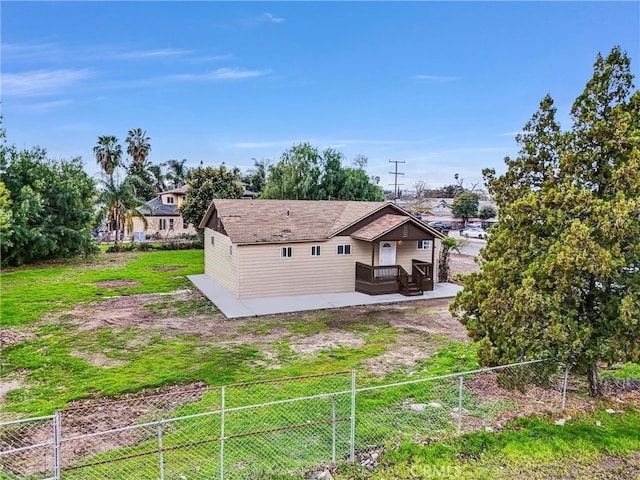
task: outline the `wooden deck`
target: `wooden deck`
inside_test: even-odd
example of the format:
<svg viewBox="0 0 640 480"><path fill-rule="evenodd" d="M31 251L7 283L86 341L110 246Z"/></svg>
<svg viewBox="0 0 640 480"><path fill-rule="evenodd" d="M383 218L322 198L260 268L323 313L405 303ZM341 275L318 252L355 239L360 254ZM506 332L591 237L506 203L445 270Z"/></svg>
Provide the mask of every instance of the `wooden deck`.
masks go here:
<svg viewBox="0 0 640 480"><path fill-rule="evenodd" d="M378 266L370 265L359 262L356 263L355 290L358 292L370 295L377 295L395 293L400 293L407 296L420 295L425 291L430 291L434 289L433 268L433 264L420 261L414 259L412 262L412 271L410 275L401 265Z"/></svg>

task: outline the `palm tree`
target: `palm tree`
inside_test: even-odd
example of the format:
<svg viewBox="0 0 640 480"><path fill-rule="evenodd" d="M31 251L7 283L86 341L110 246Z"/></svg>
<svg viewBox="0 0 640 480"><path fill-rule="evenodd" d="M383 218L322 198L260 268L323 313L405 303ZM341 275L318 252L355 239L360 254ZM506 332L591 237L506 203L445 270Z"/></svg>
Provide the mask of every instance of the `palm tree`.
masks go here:
<svg viewBox="0 0 640 480"><path fill-rule="evenodd" d="M168 167L166 177L171 183L171 188L178 188L186 183L186 178L188 175L190 169L187 167L185 165L187 161L186 158L180 161L172 159L167 161Z"/></svg>
<svg viewBox="0 0 640 480"><path fill-rule="evenodd" d="M103 188L99 196L99 202L105 206L109 225L112 226L116 233L115 238L115 245L118 246L118 241L124 234L125 228L132 232L133 228L133 218L137 217L141 218L146 229L147 221L143 214L138 211L137 207L143 206L144 202L137 197L134 182L131 176L126 177L124 181L120 181L119 176L112 174L106 175L101 182Z"/></svg>
<svg viewBox="0 0 640 480"><path fill-rule="evenodd" d="M113 136L99 136L97 144L93 149L94 155L98 164L107 175L112 175L116 168L121 165L122 157L122 148L118 143L117 137Z"/></svg>
<svg viewBox="0 0 640 480"><path fill-rule="evenodd" d="M139 127L138 129L129 130L128 135L125 141L128 145L127 152L131 157L134 163L144 163L148 156L151 149L150 141L150 137L147 137L146 131L142 131Z"/></svg>
<svg viewBox="0 0 640 480"><path fill-rule="evenodd" d="M152 177L153 186L156 194L166 190L166 175L162 171L162 167L166 166L166 163L159 164L152 164L147 168Z"/></svg>

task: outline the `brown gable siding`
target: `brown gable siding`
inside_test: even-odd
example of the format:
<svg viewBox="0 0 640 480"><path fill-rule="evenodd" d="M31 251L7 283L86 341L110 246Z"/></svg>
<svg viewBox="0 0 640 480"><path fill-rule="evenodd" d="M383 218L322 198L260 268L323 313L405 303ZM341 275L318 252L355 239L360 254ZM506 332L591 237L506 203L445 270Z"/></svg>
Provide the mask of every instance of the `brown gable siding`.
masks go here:
<svg viewBox="0 0 640 480"><path fill-rule="evenodd" d="M397 208L394 208L390 203L381 209L364 218L352 225L338 233L337 235L342 236L348 236L355 232L359 230L372 221L379 219L386 215L399 215L401 214Z"/></svg>
<svg viewBox="0 0 640 480"><path fill-rule="evenodd" d="M433 241L435 237L426 232L410 222L408 222L394 230L376 239L379 241L389 240L402 241L408 241L429 240Z"/></svg>

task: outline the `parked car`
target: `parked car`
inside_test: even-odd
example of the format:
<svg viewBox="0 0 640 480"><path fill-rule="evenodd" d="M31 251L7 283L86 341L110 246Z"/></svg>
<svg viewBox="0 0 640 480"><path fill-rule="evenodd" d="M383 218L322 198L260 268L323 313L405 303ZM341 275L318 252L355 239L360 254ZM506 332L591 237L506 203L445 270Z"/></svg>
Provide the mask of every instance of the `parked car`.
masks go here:
<svg viewBox="0 0 640 480"><path fill-rule="evenodd" d="M466 237L475 238L486 239L489 235L489 233L483 229L478 227L468 227L460 232L461 235Z"/></svg>
<svg viewBox="0 0 640 480"><path fill-rule="evenodd" d="M446 235L450 231L451 227L450 225L442 222L434 221L432 222L428 222L428 225Z"/></svg>

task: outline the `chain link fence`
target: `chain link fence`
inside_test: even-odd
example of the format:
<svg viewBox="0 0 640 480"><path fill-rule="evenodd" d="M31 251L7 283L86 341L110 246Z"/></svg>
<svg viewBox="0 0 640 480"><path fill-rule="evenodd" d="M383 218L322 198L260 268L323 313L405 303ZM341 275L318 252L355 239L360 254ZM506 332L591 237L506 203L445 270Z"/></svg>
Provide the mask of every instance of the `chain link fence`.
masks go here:
<svg viewBox="0 0 640 480"><path fill-rule="evenodd" d="M369 384L358 388L354 371L182 391L97 404L87 404L57 411L53 416L0 423L0 479L122 479L250 479L286 474L301 476L303 471L316 464L359 460L407 439L419 440L492 428L521 414L563 411L566 399L567 372L553 361L535 361L449 375L392 383Z"/></svg>

